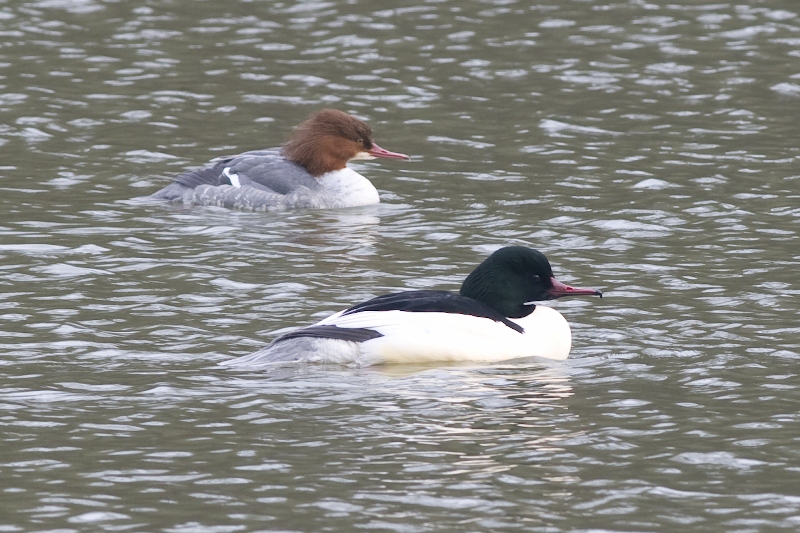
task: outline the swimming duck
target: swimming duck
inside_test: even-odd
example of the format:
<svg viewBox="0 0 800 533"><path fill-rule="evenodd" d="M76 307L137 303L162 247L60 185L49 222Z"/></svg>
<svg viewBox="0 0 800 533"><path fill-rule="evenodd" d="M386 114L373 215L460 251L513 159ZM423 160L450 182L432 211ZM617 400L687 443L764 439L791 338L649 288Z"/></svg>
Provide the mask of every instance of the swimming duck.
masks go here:
<svg viewBox="0 0 800 533"><path fill-rule="evenodd" d="M185 172L176 177L173 183L153 194L150 198L200 205L211 205L258 210L271 210L301 208L334 208L359 206L380 203L378 191L368 179L346 166L349 160L381 158L408 159L406 155L383 149L374 142L371 129L366 123L344 112L333 109L323 109L298 126L282 148L250 151L237 155L213 159L210 166Z"/></svg>
<svg viewBox="0 0 800 533"><path fill-rule="evenodd" d="M458 294L449 291L429 290L406 291L379 296L339 312L313 325L295 330L278 337L267 347L231 362L236 365L259 365L287 361L365 365L387 363L422 363L438 361L496 361L533 356L558 360L567 359L571 348L571 331L565 318L555 310L535 302L576 295L603 295L599 290L575 288L556 281L549 262L542 252L522 246L509 246L497 250L481 263L464 281Z"/></svg>

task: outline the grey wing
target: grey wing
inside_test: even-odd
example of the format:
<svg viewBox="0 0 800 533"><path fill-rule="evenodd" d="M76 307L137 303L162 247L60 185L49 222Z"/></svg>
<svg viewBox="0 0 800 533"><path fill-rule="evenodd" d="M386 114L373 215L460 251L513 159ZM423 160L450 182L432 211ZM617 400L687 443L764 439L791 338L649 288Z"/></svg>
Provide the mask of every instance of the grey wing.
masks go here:
<svg viewBox="0 0 800 533"><path fill-rule="evenodd" d="M269 148L271 149L253 150L234 155L221 156L214 158L209 163L229 162L234 159L242 157L251 156L280 156L280 149L276 148Z"/></svg>
<svg viewBox="0 0 800 533"><path fill-rule="evenodd" d="M230 180L224 175L225 163L219 162L212 166L196 169L189 170L177 176L173 182L150 196L155 199L173 201L180 199L188 200L195 190L204 186L213 187L218 187L224 185L231 185Z"/></svg>
<svg viewBox="0 0 800 533"><path fill-rule="evenodd" d="M236 175L241 185L260 186L281 194L287 194L301 187L305 187L311 190L317 190L321 188L319 182L303 167L276 154L264 154L250 155L246 153L227 161L218 163L218 165L223 165L222 171Z"/></svg>
<svg viewBox="0 0 800 533"><path fill-rule="evenodd" d="M317 339L309 338L301 338L289 343L281 343L279 348L276 350L275 342L257 351L247 355L223 362L222 366L239 367L251 367L268 366L275 363L290 362L295 362L312 353L317 349Z"/></svg>
<svg viewBox="0 0 800 533"><path fill-rule="evenodd" d="M339 350L349 350L354 357L360 351L356 344L383 336L380 332L367 328L344 328L333 325L315 325L299 329L280 336L269 345L255 352L224 364L231 366L237 366L241 365L252 366L266 365L279 362L306 361L323 360L320 355L320 349L324 346L320 341L334 340L349 341L348 346L340 346Z"/></svg>
<svg viewBox="0 0 800 533"><path fill-rule="evenodd" d="M172 200L185 197L193 191L203 186L217 187L222 186L251 187L269 194L285 195L302 187L315 191L321 188L317 179L310 175L305 168L282 157L278 149L252 150L235 156L224 156L213 159L209 166L189 170L177 176L174 182L152 195L153 198Z"/></svg>

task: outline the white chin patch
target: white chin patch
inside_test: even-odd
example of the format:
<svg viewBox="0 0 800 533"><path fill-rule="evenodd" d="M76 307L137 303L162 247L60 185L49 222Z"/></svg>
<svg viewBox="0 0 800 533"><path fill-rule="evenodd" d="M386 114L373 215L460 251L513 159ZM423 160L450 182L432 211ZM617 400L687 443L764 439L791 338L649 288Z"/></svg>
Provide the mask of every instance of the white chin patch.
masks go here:
<svg viewBox="0 0 800 533"><path fill-rule="evenodd" d="M360 151L351 159L356 160L366 160L377 159L372 155L365 151Z"/></svg>

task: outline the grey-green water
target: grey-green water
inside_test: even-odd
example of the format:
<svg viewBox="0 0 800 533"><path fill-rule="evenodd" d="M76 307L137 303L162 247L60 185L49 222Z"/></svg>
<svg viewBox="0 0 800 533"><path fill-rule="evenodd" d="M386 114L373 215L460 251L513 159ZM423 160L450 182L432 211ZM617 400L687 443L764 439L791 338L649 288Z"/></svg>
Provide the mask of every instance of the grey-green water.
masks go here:
<svg viewBox="0 0 800 533"><path fill-rule="evenodd" d="M796 531L800 526L800 426L798 294L800 11L795 1L717 2L664 1L456 2L272 2L0 1L0 530L5 531L145 531L220 533L243 531ZM573 355L565 362L522 361L496 365L380 368L305 367L253 373L220 369L218 363L261 347L286 328L303 325L365 298L399 288L454 289L482 257L503 244L527 244L547 252L560 279L605 290L606 299L555 302L573 326ZM382 191L382 205L359 209L269 214L164 206L132 200L158 190L177 172L217 155L280 144L294 125L323 105L336 107L368 119L382 147L414 155L411 162L384 161L357 166Z"/></svg>

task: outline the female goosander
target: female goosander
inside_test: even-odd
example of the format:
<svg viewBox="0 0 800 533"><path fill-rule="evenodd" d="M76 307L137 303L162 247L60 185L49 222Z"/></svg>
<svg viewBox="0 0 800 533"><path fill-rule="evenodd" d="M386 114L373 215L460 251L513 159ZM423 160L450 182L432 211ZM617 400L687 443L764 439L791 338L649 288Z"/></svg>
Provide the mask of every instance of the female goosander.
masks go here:
<svg viewBox="0 0 800 533"><path fill-rule="evenodd" d="M270 210L300 208L329 208L350 207L380 203L378 192L369 180L346 166L349 160L378 158L409 159L406 155L385 150L373 141L371 128L360 120L346 113L332 109L323 109L299 125L282 148L251 151L214 159L211 166L185 172L176 177L174 182L152 195L153 198L199 205L210 205L258 210Z"/></svg>
<svg viewBox="0 0 800 533"><path fill-rule="evenodd" d="M561 314L549 307L534 305L536 301L549 300L571 295L603 295L599 290L573 288L556 280L546 257L539 251L520 246L508 246L495 251L466 278L458 294L446 291L422 290L393 293L377 297L335 314L313 325L290 332L277 338L267 347L231 362L236 365L257 366L276 362L291 361L365 365L387 363L421 363L437 361L496 361L533 356L561 360L566 359L571 349L571 333L568 323Z"/></svg>

